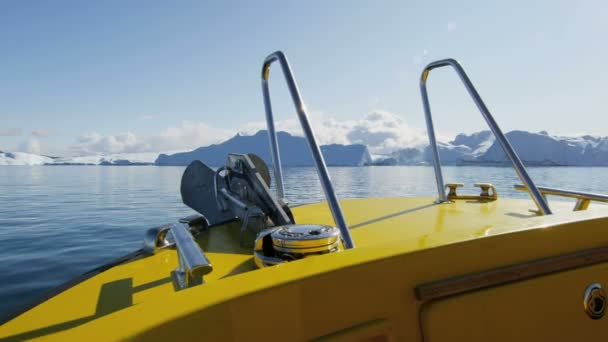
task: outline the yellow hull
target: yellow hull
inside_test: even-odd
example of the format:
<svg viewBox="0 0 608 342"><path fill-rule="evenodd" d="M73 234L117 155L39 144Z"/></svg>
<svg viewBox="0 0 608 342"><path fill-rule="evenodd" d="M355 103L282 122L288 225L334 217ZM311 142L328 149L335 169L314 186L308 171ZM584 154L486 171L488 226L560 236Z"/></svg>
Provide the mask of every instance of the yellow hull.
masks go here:
<svg viewBox="0 0 608 342"><path fill-rule="evenodd" d="M239 247L239 223L213 227L199 236L198 242L215 267L205 278L205 284L176 292L170 276L178 263L175 250L171 249L114 266L70 287L0 326L0 340L187 340L308 340L317 339L340 340L478 341L547 340L608 340L608 318L591 319L585 311L583 298L586 287L594 282L608 287L608 216L602 206L572 213L572 204L565 202L553 202L554 215L538 216L528 211L535 205L529 200L500 199L492 202L461 200L445 204L435 204L431 198L392 198L388 199L354 199L341 202L358 248L259 269L255 268L251 249ZM293 208L296 222L334 224L325 202Z"/></svg>

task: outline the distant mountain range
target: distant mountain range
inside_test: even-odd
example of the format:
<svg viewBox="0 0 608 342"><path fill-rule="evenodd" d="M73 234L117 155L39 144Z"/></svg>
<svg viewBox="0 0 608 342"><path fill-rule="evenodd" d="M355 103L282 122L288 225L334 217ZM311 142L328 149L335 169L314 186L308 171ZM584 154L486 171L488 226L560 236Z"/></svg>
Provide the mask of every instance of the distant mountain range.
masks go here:
<svg viewBox="0 0 608 342"><path fill-rule="evenodd" d="M261 157L268 165L272 165L269 148L268 135L264 130L250 136L237 134L232 138L218 144L198 148L192 151L172 154L142 153L85 156L79 157L50 157L20 152L7 153L0 153L0 165L161 165L186 166L194 160L200 160L211 166L220 166L225 164L227 155L231 153L254 153ZM369 165L373 162L371 155L366 145L356 144L348 145L333 144L320 146L327 165L332 166L358 166ZM304 137L297 137L285 132L277 132L282 166L313 166L314 164L307 142Z"/></svg>
<svg viewBox="0 0 608 342"><path fill-rule="evenodd" d="M272 164L267 131L262 130L251 136L237 134L232 138L222 143L199 148L189 152L176 153L171 155L163 154L159 155L155 162L156 165L187 165L194 160L200 160L212 166L220 166L225 164L228 153L253 153L259 156L268 164ZM328 166L361 166L371 164L372 160L370 152L365 145L358 144L348 145L333 144L321 146L321 151ZM283 166L313 166L314 164L306 138L291 135L285 132L277 132L281 162Z"/></svg>
<svg viewBox="0 0 608 342"><path fill-rule="evenodd" d="M146 153L103 155L64 158L44 156L19 152L0 152L0 165L187 165L194 160L201 160L211 166L224 165L227 153L254 153L260 156L266 163L271 164L267 132L260 131L253 135L238 135L221 143L199 148L192 151L169 154ZM525 165L554 166L608 166L608 137L583 136L571 137L552 136L545 132L534 133L523 131L512 131L505 134ZM367 147L361 144L345 145L334 144L320 146L328 166L393 165L426 165L432 161L429 146L405 147L387 155L375 155L373 160ZM471 134L459 134L451 141L438 143L442 164L461 165L505 165L509 162L489 130ZM310 166L314 164L305 138L279 131L278 136L282 165L287 166Z"/></svg>
<svg viewBox="0 0 608 342"><path fill-rule="evenodd" d="M73 157L53 157L21 152L0 152L0 166L5 165L91 165L153 165L158 153L132 153L108 155L97 155Z"/></svg>

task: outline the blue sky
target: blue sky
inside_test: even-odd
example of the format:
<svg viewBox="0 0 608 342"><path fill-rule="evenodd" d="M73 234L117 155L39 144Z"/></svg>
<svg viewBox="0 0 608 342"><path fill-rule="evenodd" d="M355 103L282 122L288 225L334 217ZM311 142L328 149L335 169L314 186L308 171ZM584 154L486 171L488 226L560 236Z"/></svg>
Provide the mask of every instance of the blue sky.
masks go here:
<svg viewBox="0 0 608 342"><path fill-rule="evenodd" d="M555 134L608 134L605 99L608 86L608 70L602 65L608 58L608 1L503 1L414 2L402 1L127 1L4 1L0 2L0 149L64 155L110 152L178 151L221 140L239 131L253 131L261 126L263 111L259 76L262 59L273 50L283 50L288 56L322 142L352 142L348 134L356 129L363 143L368 132L370 139L389 138L383 146L396 147L419 141L424 125L418 82L421 68L432 60L450 57L460 60L503 129L545 130ZM454 74L445 69L434 72L428 86L438 129L444 136L483 129L485 125ZM296 130L291 106L278 68L271 75L275 111L284 129Z"/></svg>

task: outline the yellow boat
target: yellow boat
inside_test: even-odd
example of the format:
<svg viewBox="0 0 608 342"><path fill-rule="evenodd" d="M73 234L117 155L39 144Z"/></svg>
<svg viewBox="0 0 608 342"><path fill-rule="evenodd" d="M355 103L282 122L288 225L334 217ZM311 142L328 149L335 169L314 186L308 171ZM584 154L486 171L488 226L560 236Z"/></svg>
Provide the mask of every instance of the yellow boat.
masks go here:
<svg viewBox="0 0 608 342"><path fill-rule="evenodd" d="M483 341L608 340L608 318L604 318L608 280L608 213L602 202L608 201L605 195L541 187L536 187L461 66L454 59L430 63L423 71L420 83L437 183L437 197L337 199L287 59L278 51L266 58L261 73L277 194L270 193L270 174L263 162L255 155L229 155L225 166L215 171L197 160L185 170L181 188L183 202L201 214L148 230L143 249L98 268L54 290L43 299L9 316L0 327L0 341L42 340L73 341L109 340L210 341L232 340L429 341ZM444 185L426 87L430 70L449 65L457 72L523 182L515 188L528 192L533 200L500 198L492 184L480 183L478 193L463 196L460 183ZM281 66L315 162L327 201L290 208L284 198L281 164L268 88L269 67L276 61ZM546 196L562 196L576 199L575 205L565 201L553 201L549 207Z"/></svg>

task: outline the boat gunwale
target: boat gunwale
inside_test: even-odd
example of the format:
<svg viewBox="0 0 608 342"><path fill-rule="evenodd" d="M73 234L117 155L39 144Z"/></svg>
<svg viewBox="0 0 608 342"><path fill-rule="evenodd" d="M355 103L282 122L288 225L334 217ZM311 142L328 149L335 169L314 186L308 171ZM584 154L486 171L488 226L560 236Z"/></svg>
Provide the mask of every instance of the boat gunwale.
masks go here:
<svg viewBox="0 0 608 342"><path fill-rule="evenodd" d="M0 315L0 327L14 319L28 311L58 295L100 274L117 266L132 262L152 255L145 251L143 247L125 255L121 256L72 278L60 284L45 291L40 295L31 300L17 306L6 313ZM231 219L213 225L208 227L208 229L224 225L237 219ZM168 247L173 249L173 246Z"/></svg>

